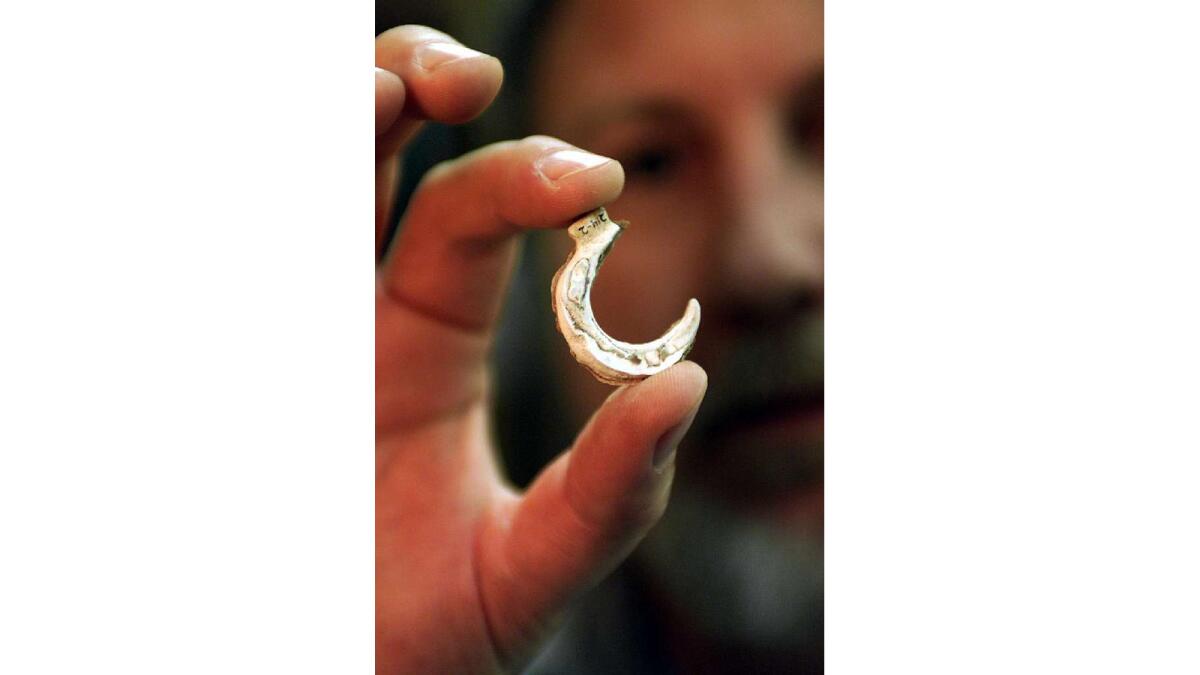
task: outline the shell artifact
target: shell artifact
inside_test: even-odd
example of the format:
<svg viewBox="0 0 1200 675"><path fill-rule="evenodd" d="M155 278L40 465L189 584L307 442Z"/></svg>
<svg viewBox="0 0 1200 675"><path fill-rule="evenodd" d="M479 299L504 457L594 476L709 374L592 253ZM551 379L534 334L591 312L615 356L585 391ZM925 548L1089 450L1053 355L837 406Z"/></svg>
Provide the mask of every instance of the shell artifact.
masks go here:
<svg viewBox="0 0 1200 675"><path fill-rule="evenodd" d="M642 380L683 360L692 348L700 324L700 305L696 299L689 300L683 317L677 321L660 338L639 345L623 342L608 336L596 322L590 303L590 291L599 267L626 225L611 220L604 209L600 208L582 217L568 227L568 233L575 241L575 250L555 275L552 284L552 300L558 330L564 336L573 356L599 380L612 385L622 385Z"/></svg>

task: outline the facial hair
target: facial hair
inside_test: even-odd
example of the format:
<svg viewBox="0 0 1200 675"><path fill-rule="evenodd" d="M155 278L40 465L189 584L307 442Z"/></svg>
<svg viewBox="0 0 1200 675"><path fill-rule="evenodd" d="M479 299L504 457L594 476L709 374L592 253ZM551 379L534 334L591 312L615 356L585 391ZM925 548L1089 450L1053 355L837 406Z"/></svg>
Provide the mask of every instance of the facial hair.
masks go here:
<svg viewBox="0 0 1200 675"><path fill-rule="evenodd" d="M721 502L685 485L676 491L663 518L638 549L636 561L691 622L691 628L715 641L758 651L791 654L810 654L819 651L823 636L823 546L819 535L799 536L767 520L735 513Z"/></svg>

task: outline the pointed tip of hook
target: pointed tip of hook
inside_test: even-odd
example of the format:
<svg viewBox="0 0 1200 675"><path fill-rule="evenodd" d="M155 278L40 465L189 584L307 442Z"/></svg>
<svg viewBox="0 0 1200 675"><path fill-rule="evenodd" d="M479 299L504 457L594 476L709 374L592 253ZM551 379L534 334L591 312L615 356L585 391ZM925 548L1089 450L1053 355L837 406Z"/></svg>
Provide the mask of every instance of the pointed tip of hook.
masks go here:
<svg viewBox="0 0 1200 675"><path fill-rule="evenodd" d="M697 299L692 298L688 301L683 318L684 323L693 324L698 328L701 312L700 304Z"/></svg>

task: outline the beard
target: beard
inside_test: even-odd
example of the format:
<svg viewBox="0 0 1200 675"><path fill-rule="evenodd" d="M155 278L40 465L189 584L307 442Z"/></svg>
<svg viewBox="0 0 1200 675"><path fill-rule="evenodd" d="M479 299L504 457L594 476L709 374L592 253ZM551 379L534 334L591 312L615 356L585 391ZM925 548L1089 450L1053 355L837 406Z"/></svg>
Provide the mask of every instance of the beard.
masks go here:
<svg viewBox="0 0 1200 675"><path fill-rule="evenodd" d="M717 643L734 649L798 659L819 655L823 637L823 543L820 534L799 536L792 530L777 525L766 519L739 514L704 492L686 484L678 486L660 523L651 531L637 551L635 562L644 570L669 603L677 607L690 623L689 628Z"/></svg>
<svg viewBox="0 0 1200 675"><path fill-rule="evenodd" d="M823 461L823 320L820 309L811 307L776 319L696 358L710 372L710 389L690 435L680 448L676 482L667 511L636 552L635 562L688 624L688 628L737 654L759 654L790 665L787 670L795 673L800 662L820 666L823 640L823 530L819 508L798 523L778 516L780 504L795 503L797 497L814 504L822 501Z"/></svg>
<svg viewBox="0 0 1200 675"><path fill-rule="evenodd" d="M733 672L821 672L823 639L823 535L818 516L799 528L762 515L761 510L799 495L820 495L823 473L823 422L814 429L806 422L764 432L782 417L823 418L824 388L823 310L818 298L757 317L710 304L692 358L709 372L709 390L693 425L678 451L676 480L668 508L629 561L693 633L725 648L739 666ZM567 378L541 378L548 369L577 368L562 348L550 314L540 310L549 304L549 278L559 257L524 255L509 311L498 335L498 384L503 390L496 413L510 474L518 484L528 483L548 460L569 445L592 409L589 405L569 405L574 394L563 386ZM767 655L768 666L752 668L750 655ZM562 419L576 424L547 425L547 419ZM535 275L539 261L547 267Z"/></svg>

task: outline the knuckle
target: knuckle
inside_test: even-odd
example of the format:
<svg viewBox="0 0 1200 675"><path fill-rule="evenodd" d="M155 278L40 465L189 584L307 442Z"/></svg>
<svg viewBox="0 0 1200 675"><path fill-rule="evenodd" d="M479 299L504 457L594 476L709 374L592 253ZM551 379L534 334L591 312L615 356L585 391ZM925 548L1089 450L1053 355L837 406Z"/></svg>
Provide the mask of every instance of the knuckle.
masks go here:
<svg viewBox="0 0 1200 675"><path fill-rule="evenodd" d="M419 215L427 213L430 209L437 210L437 204L444 201L444 197L438 197L450 189L453 183L455 174L459 171L457 158L442 161L433 166L421 177L412 193L407 214L412 215Z"/></svg>
<svg viewBox="0 0 1200 675"><path fill-rule="evenodd" d="M439 162L432 167L422 176L413 192L411 203L415 207L430 200L432 195L442 194L443 198L433 201L443 201L444 193L451 190L464 189L472 191L476 198L491 197L480 192L495 189L508 189L503 185L497 186L495 180L478 180L493 171L487 165L510 163L521 141L504 141L494 143L464 155Z"/></svg>
<svg viewBox="0 0 1200 675"><path fill-rule="evenodd" d="M437 189L457 176L479 167L486 163L495 161L509 156L519 141L503 141L488 145L464 155L439 162L429 169L422 178L418 185L417 190Z"/></svg>

